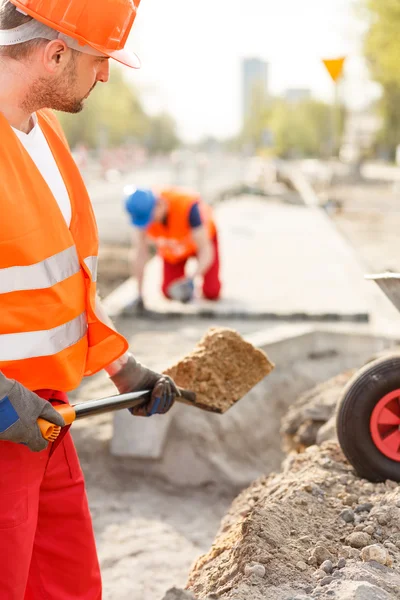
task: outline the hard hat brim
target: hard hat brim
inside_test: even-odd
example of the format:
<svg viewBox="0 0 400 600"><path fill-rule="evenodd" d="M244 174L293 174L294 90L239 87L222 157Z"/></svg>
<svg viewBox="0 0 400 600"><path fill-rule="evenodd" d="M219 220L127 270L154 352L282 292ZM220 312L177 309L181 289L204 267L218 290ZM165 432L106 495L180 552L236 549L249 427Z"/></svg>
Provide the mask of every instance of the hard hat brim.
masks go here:
<svg viewBox="0 0 400 600"><path fill-rule="evenodd" d="M122 64L131 68L140 69L141 65L141 62L138 56L132 51L126 49L114 50L109 50L97 45L93 44L87 44L100 52Z"/></svg>

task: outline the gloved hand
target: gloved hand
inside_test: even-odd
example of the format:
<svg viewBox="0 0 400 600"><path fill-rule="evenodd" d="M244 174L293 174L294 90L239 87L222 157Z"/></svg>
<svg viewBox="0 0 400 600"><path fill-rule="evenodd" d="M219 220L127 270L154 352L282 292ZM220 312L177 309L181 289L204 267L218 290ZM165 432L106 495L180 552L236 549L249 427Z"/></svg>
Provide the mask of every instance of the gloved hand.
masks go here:
<svg viewBox="0 0 400 600"><path fill-rule="evenodd" d="M193 299L194 291L194 283L193 279L185 277L174 281L168 288L168 294L171 298L171 299L179 301L183 303L187 303Z"/></svg>
<svg viewBox="0 0 400 600"><path fill-rule="evenodd" d="M38 452L46 449L48 442L42 436L41 432L37 423L37 419L41 417L61 427L65 425L64 419L52 406L49 402L41 398L18 382L7 378L0 372L0 440L18 443L22 443L28 446L31 451Z"/></svg>
<svg viewBox="0 0 400 600"><path fill-rule="evenodd" d="M116 386L120 394L144 390L152 390L150 401L128 410L135 416L151 416L155 414L163 414L170 410L176 398L180 393L177 387L171 378L157 373L145 367L136 361L130 354L127 363L114 375L110 377Z"/></svg>

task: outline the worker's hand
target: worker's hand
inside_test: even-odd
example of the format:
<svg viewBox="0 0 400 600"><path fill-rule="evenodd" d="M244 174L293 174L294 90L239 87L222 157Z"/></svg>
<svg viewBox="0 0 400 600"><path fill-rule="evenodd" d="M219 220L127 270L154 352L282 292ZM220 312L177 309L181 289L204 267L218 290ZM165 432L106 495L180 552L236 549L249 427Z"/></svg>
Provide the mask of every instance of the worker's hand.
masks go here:
<svg viewBox="0 0 400 600"><path fill-rule="evenodd" d="M172 379L150 370L138 363L131 354L127 362L122 369L110 378L116 386L120 394L144 390L142 391L151 390L151 397L149 401L139 406L129 409L132 414L136 416L151 416L155 414L165 414L172 406L176 397L181 394Z"/></svg>
<svg viewBox="0 0 400 600"><path fill-rule="evenodd" d="M40 417L61 427L65 425L64 419L52 406L49 402L41 398L36 394L14 380L7 378L0 372L0 440L18 443L22 443L28 446L31 451L38 452L43 450L47 447L48 443L42 436L41 432L36 420Z"/></svg>
<svg viewBox="0 0 400 600"><path fill-rule="evenodd" d="M188 303L193 299L194 293L194 281L190 278L185 277L174 281L168 288L168 294L171 299L179 301L183 303Z"/></svg>

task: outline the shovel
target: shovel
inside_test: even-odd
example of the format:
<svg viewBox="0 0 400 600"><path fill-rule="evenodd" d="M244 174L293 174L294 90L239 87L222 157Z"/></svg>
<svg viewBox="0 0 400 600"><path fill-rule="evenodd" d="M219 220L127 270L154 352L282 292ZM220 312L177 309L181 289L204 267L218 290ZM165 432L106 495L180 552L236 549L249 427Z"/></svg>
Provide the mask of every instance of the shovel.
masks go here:
<svg viewBox="0 0 400 600"><path fill-rule="evenodd" d="M274 366L265 353L242 338L235 330L224 328L211 328L200 341L192 352L175 365L164 371L164 374L171 376L179 388L181 395L176 397L176 401L213 413L223 414L273 370ZM63 417L67 425L78 419L140 405L149 400L151 391L139 391L86 402L72 406L65 404L54 407ZM61 432L59 427L42 419L37 420L44 438L53 442Z"/></svg>

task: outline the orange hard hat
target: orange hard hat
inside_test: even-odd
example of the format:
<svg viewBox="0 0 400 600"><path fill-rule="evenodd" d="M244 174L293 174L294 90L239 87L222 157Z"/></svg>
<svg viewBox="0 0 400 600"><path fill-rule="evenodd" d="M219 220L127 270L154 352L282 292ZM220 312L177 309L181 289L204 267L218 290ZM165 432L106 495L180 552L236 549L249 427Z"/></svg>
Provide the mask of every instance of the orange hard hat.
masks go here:
<svg viewBox="0 0 400 600"><path fill-rule="evenodd" d="M54 29L77 40L82 46L87 44L99 52L116 60L121 63L134 68L140 68L140 61L134 53L124 48L126 42L136 16L140 0L9 0L21 12L26 14Z"/></svg>

